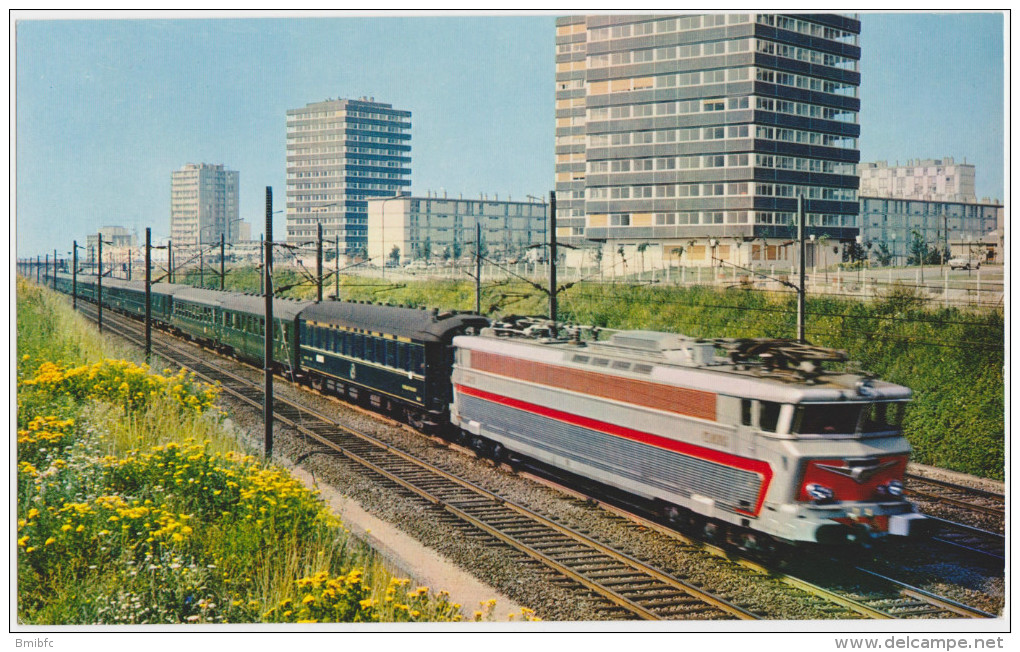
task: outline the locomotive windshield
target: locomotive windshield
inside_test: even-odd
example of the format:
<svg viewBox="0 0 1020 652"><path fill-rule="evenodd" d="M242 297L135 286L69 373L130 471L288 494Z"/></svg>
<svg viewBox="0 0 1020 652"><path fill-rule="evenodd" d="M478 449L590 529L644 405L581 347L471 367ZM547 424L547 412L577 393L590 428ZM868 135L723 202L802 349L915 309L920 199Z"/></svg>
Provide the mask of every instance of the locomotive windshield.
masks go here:
<svg viewBox="0 0 1020 652"><path fill-rule="evenodd" d="M856 403L840 404L804 404L796 406L792 426L792 432L798 434L842 434L892 432L901 430L904 409L904 403L879 402L867 404Z"/></svg>

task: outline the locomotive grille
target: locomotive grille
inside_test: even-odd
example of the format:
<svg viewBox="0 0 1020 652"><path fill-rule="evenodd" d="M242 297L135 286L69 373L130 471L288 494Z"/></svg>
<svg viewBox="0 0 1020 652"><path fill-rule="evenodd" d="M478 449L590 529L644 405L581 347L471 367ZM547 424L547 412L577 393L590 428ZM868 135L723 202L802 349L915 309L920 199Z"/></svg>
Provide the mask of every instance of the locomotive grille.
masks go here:
<svg viewBox="0 0 1020 652"><path fill-rule="evenodd" d="M757 503L762 481L761 477L753 472L663 449L598 431L460 393L458 399L460 413L463 417L477 421L493 432L553 454L583 463L606 473L682 495L698 494L714 499L720 507L747 509Z"/></svg>

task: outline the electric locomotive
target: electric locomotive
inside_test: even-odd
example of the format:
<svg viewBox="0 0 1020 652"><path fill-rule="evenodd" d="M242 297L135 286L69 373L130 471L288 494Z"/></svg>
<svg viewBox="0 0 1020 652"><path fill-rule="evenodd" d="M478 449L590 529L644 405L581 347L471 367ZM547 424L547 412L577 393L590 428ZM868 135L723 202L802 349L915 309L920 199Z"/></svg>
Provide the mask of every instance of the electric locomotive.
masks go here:
<svg viewBox="0 0 1020 652"><path fill-rule="evenodd" d="M484 329L479 336L456 337L451 422L473 437L512 452L655 502L664 515L681 524L747 547L771 547L775 542L839 544L893 535L918 534L925 519L903 497L902 481L910 449L901 431L902 410L912 394L908 388L856 374L826 371L821 363L846 359L842 352L777 340L703 340L649 330L618 332L604 342L559 339L538 323L521 322Z"/></svg>

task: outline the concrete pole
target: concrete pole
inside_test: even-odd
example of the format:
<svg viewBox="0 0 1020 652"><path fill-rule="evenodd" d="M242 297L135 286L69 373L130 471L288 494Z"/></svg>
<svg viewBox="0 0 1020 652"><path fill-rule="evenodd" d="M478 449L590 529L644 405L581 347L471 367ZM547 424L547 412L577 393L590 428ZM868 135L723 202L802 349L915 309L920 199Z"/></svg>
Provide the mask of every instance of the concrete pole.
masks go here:
<svg viewBox="0 0 1020 652"><path fill-rule="evenodd" d="M265 305L264 354L264 388L265 392L264 403L264 452L266 459L271 459L273 447L273 379L272 374L273 352L273 309L272 298L273 294L271 269L272 263L272 187L266 187L265 204L265 232L264 237L265 259L263 267Z"/></svg>
<svg viewBox="0 0 1020 652"><path fill-rule="evenodd" d="M557 253L556 230L556 195L555 191L550 191L550 206L548 223L549 241L549 317L553 324L554 332L557 319L557 289L556 266Z"/></svg>
<svg viewBox="0 0 1020 652"><path fill-rule="evenodd" d="M805 250L805 236L804 238L805 221L803 195L798 195L797 201L798 221L798 226L797 230L798 238L799 260L799 279L797 309L797 337L799 342L805 343Z"/></svg>
<svg viewBox="0 0 1020 652"><path fill-rule="evenodd" d="M146 230L145 253L145 272L144 276L145 288L145 350L146 362L150 361L151 355L151 228L147 227Z"/></svg>
<svg viewBox="0 0 1020 652"><path fill-rule="evenodd" d="M101 232L98 235L98 266L99 272L97 276L97 323L100 334L102 330L102 246L103 242Z"/></svg>

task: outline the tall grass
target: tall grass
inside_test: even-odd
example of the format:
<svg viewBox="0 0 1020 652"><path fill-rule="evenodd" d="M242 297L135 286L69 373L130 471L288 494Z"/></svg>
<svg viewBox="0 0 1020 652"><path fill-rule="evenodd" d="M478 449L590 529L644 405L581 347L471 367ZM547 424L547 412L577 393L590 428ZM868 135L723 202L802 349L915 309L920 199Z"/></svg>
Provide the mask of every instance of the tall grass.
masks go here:
<svg viewBox="0 0 1020 652"><path fill-rule="evenodd" d="M409 581L393 579L375 553L352 536L315 496L284 471L247 457L225 429L207 388L181 374L157 375L134 363L106 358L131 354L101 338L72 313L65 299L18 279L19 408L18 417L18 619L27 624L282 622L337 620L363 621L458 620L462 617L447 595L408 589Z"/></svg>

